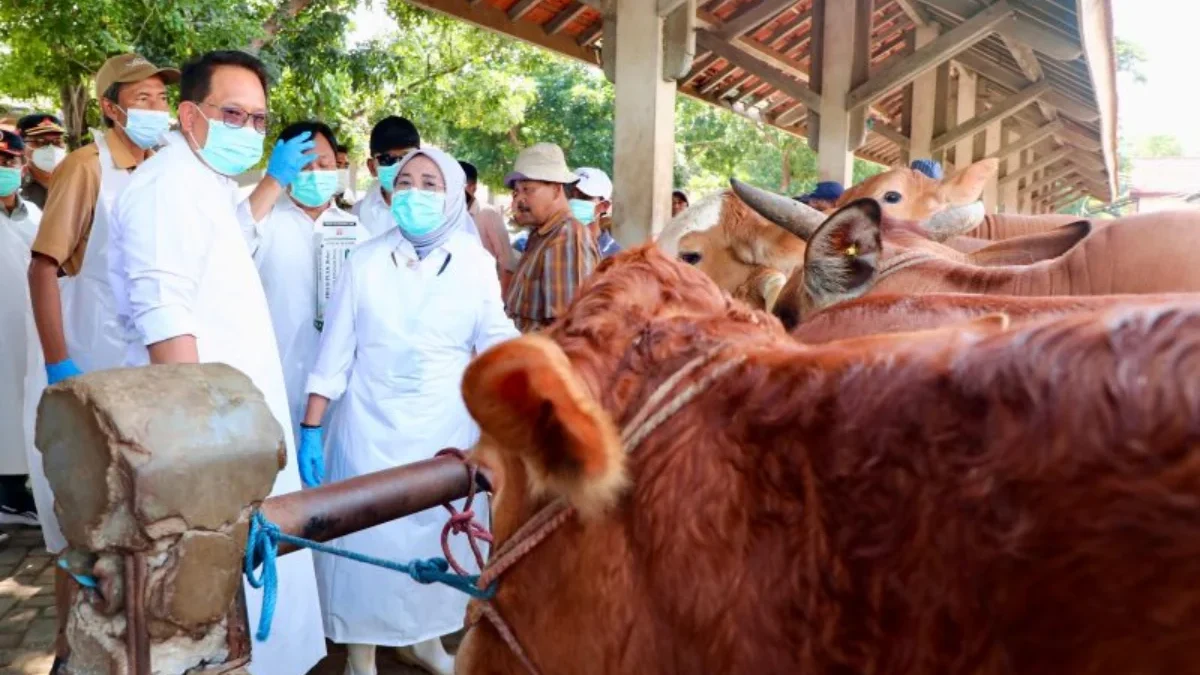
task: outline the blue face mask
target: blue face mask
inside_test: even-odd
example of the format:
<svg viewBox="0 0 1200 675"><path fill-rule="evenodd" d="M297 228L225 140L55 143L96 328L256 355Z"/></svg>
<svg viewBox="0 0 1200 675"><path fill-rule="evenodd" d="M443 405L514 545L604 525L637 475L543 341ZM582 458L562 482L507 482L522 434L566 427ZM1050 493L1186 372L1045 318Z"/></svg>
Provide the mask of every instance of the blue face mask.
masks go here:
<svg viewBox="0 0 1200 675"><path fill-rule="evenodd" d="M400 168L399 161L389 166L378 166L377 171L379 181L381 186L385 193L392 194L394 190L394 184Z"/></svg>
<svg viewBox="0 0 1200 675"><path fill-rule="evenodd" d="M0 197L6 198L15 193L20 186L22 175L22 170L17 168L7 167L0 167Z"/></svg>
<svg viewBox="0 0 1200 675"><path fill-rule="evenodd" d="M394 193L391 205L391 211L396 224L409 237L419 237L429 234L440 227L444 222L445 194L417 189L414 188Z"/></svg>
<svg viewBox="0 0 1200 675"><path fill-rule="evenodd" d="M591 224L595 218L595 205L593 202L577 199L571 199L568 203L573 217L582 224L587 225Z"/></svg>
<svg viewBox="0 0 1200 675"><path fill-rule="evenodd" d="M199 150L200 157L215 171L226 176L235 176L243 173L259 162L262 156L265 134L257 132L249 121L245 126L238 128L230 128L221 120L206 118L208 125L208 136L205 146Z"/></svg>
<svg viewBox="0 0 1200 675"><path fill-rule="evenodd" d="M291 196L302 205L312 208L316 208L329 202L339 185L338 171L328 170L301 171L289 187Z"/></svg>
<svg viewBox="0 0 1200 675"><path fill-rule="evenodd" d="M167 132L170 123L169 114L165 111L131 109L126 112L127 119L124 129L126 135L139 147L145 150L152 149L160 145L162 136Z"/></svg>

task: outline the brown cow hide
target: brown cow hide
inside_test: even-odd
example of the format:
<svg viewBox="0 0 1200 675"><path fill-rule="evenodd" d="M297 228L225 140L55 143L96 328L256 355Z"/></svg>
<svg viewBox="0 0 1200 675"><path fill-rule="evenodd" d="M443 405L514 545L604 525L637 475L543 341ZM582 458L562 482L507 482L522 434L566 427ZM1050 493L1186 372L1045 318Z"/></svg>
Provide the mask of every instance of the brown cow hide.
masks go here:
<svg viewBox="0 0 1200 675"><path fill-rule="evenodd" d="M477 455L497 476L494 527L499 545L548 500L564 496L591 515L571 519L502 576L494 603L541 672L548 674L908 673L1057 675L1137 673L1200 674L1200 304L1188 303L1075 315L983 337L937 331L927 339L861 350L804 346L787 337L775 320L737 305L700 274L647 249L634 249L602 264L567 312L543 337L514 340L480 355L464 376L464 399L484 432ZM613 431L627 423L668 376L719 345L718 362L741 354L744 362L700 393L627 456L613 447ZM470 629L457 659L462 675L525 673L489 622Z"/></svg>

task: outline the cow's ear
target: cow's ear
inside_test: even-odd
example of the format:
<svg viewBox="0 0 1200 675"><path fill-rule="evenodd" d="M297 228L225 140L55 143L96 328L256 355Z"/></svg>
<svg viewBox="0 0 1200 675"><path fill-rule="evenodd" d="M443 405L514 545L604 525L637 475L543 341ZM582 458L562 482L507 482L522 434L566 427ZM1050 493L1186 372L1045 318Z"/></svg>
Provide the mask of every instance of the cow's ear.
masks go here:
<svg viewBox="0 0 1200 675"><path fill-rule="evenodd" d="M962 205L977 201L981 198L983 190L988 180L997 173L999 166L999 159L992 158L973 163L943 182L942 189L943 198L948 205Z"/></svg>
<svg viewBox="0 0 1200 675"><path fill-rule="evenodd" d="M1092 227L1089 221L1084 220L1058 227L1046 232L1009 238L970 253L967 257L972 264L983 266L1023 265L1058 258L1070 250L1091 233Z"/></svg>
<svg viewBox="0 0 1200 675"><path fill-rule="evenodd" d="M609 416L586 390L560 346L545 337L530 335L497 345L476 358L465 372L463 384L464 402L484 433L502 446L502 452L515 454L525 465L534 493L565 497L581 514L595 514L611 504L624 484L624 456L619 436Z"/></svg>
<svg viewBox="0 0 1200 675"><path fill-rule="evenodd" d="M815 233L807 248L804 270L805 291L811 299L813 309L819 309L863 294L873 285L876 276L881 248L881 207L874 199L856 200L834 213Z"/></svg>

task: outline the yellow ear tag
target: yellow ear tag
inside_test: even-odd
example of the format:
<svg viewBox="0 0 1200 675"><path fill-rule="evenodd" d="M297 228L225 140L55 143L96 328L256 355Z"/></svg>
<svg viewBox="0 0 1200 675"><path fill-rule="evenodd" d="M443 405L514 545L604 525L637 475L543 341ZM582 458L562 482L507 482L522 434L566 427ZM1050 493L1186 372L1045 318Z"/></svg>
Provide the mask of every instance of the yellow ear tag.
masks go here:
<svg viewBox="0 0 1200 675"><path fill-rule="evenodd" d="M857 255L858 249L857 245L852 244L852 245L845 249L844 254L848 257L853 257Z"/></svg>

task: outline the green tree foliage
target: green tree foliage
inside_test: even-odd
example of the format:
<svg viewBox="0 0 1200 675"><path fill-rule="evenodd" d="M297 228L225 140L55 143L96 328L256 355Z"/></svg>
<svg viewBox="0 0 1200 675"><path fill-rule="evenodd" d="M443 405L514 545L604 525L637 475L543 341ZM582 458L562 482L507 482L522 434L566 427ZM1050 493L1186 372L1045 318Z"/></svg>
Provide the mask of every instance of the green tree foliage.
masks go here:
<svg viewBox="0 0 1200 675"><path fill-rule="evenodd" d="M598 70L396 0L41 0L0 0L0 93L20 99L58 100L76 134L99 121L90 78L109 55L134 50L156 62L178 64L207 49L256 49L272 73L271 112L274 128L299 119L319 119L333 125L356 158L364 158L370 126L389 113L412 118L426 140L478 165L483 182L497 188L521 148L542 140L562 145L572 166L596 166L612 174L614 91ZM677 105L676 180L694 193L724 188L730 175L781 192L796 193L811 189L816 180L816 157L802 139L681 95ZM361 3L383 2L398 29L364 44L349 44L350 18ZM882 168L860 161L855 166L856 181Z"/></svg>
<svg viewBox="0 0 1200 675"><path fill-rule="evenodd" d="M1136 146L1135 156L1143 158L1165 158L1182 157L1184 153L1182 144L1178 138L1169 134L1155 134L1141 140Z"/></svg>

